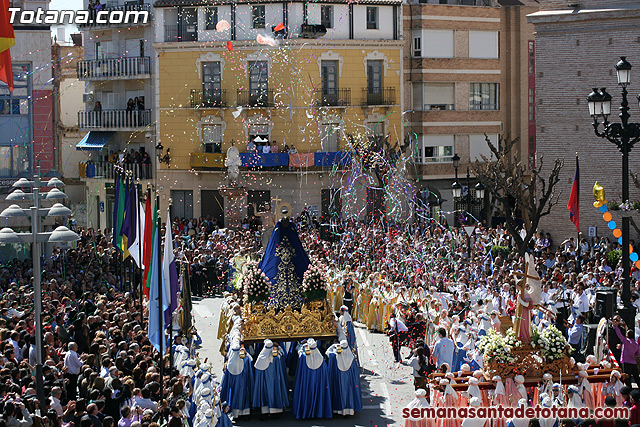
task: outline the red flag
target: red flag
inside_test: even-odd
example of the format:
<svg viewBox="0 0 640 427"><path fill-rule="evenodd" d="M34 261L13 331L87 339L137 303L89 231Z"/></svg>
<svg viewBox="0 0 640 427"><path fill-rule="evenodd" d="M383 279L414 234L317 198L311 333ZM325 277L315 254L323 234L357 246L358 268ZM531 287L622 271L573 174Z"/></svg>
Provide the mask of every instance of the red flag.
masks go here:
<svg viewBox="0 0 640 427"><path fill-rule="evenodd" d="M285 27L284 26L282 22L280 23L274 28L274 32L275 32L279 31L284 30Z"/></svg>
<svg viewBox="0 0 640 427"><path fill-rule="evenodd" d="M153 214L151 206L150 193L148 193L145 208L145 232L143 244L143 264L145 267L143 281L143 292L148 299L149 297L149 288L146 286L147 280L151 265L152 245L152 235L153 231L152 216Z"/></svg>
<svg viewBox="0 0 640 427"><path fill-rule="evenodd" d="M227 41L226 44L228 51L232 51L233 50L233 46L232 41Z"/></svg>
<svg viewBox="0 0 640 427"><path fill-rule="evenodd" d="M10 50L8 49L0 53L0 81L7 83L10 92L14 91L13 76L11 58Z"/></svg>
<svg viewBox="0 0 640 427"><path fill-rule="evenodd" d="M576 157L576 169L572 188L567 208L570 212L569 216L571 221L575 224L577 231L580 232L579 221L579 162L577 154Z"/></svg>
<svg viewBox="0 0 640 427"><path fill-rule="evenodd" d="M15 37L13 28L10 22L10 14L9 10L10 4L9 0L0 0L0 81L3 81L8 84L10 91L13 91L13 76L10 52L10 47L15 46Z"/></svg>

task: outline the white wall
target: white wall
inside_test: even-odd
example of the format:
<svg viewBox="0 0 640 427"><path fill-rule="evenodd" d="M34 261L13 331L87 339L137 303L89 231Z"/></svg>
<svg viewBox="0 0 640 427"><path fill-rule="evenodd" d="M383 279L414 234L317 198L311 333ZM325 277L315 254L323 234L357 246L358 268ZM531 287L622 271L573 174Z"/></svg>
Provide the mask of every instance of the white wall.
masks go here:
<svg viewBox="0 0 640 427"><path fill-rule="evenodd" d="M78 111L84 110L84 105L82 101L82 95L85 89L84 82L81 81L75 78L67 78L60 80L60 90L59 94L60 98L60 113L59 118L64 127L75 127L78 125L77 114Z"/></svg>
<svg viewBox="0 0 640 427"><path fill-rule="evenodd" d="M35 30L15 30L15 46L11 48L12 63L31 63L33 90L52 89L51 79L52 75L51 63L51 34L49 31Z"/></svg>
<svg viewBox="0 0 640 427"><path fill-rule="evenodd" d="M472 162L476 160L483 160L479 155L483 155L490 159L491 155L491 152L486 142L484 134L469 134L469 146L470 158ZM489 134L487 135L493 144L497 144L498 136L497 134Z"/></svg>
<svg viewBox="0 0 640 427"><path fill-rule="evenodd" d="M378 5L378 29L367 29L366 11L367 5L354 5L354 39L368 40L393 39L393 6L388 6Z"/></svg>
<svg viewBox="0 0 640 427"><path fill-rule="evenodd" d="M252 9L251 5L245 4L238 4L236 10L236 40L255 40L258 34L267 35L272 36L271 27L283 22L283 10L282 3L273 3L271 4L263 4L265 7L265 28L257 29L253 29ZM290 31L293 32L294 28L290 20L289 25Z"/></svg>

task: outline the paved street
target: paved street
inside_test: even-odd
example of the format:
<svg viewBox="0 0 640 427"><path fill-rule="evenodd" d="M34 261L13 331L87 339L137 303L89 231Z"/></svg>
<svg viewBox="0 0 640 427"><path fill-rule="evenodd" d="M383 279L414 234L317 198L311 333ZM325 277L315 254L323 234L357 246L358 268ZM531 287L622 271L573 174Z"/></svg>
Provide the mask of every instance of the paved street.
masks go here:
<svg viewBox="0 0 640 427"><path fill-rule="evenodd" d="M363 411L355 416L345 419L341 417L331 419L297 420L287 411L276 423L283 426L289 425L314 427L327 426L369 426L402 425L401 410L413 397L413 387L410 368L393 363L392 351L386 335L372 333L356 324L359 355L362 361L363 372L361 377L362 381ZM196 326L204 343L198 350L201 361L207 359L216 367L222 367L223 359L219 352L220 342L217 338L221 298L209 298L193 303ZM250 420L237 423L241 427L262 426L275 423L273 421L260 421L255 414ZM404 356L408 355L408 350L404 349ZM219 379L222 372L216 372Z"/></svg>

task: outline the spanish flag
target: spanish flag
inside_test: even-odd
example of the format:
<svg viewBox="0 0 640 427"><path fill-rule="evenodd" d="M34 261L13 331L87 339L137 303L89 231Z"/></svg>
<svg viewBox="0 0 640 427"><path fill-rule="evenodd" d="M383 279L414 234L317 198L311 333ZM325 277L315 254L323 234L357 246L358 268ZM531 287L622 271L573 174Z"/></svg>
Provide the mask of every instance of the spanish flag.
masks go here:
<svg viewBox="0 0 640 427"><path fill-rule="evenodd" d="M9 0L0 0L0 81L7 83L10 91L13 91L13 77L11 61L10 48L15 45L15 38L13 28L10 22Z"/></svg>

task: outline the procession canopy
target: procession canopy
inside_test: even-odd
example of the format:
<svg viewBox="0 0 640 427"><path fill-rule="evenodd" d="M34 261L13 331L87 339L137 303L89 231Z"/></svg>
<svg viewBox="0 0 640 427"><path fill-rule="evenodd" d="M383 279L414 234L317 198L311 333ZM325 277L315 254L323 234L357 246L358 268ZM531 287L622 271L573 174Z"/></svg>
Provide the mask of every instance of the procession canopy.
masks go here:
<svg viewBox="0 0 640 427"><path fill-rule="evenodd" d="M301 243L295 224L285 218L277 223L258 268L267 276L271 284L269 300L267 304L267 308L273 308L277 311L284 310L287 306L299 311L305 301L302 291L302 283L303 277L310 264L309 258Z"/></svg>

